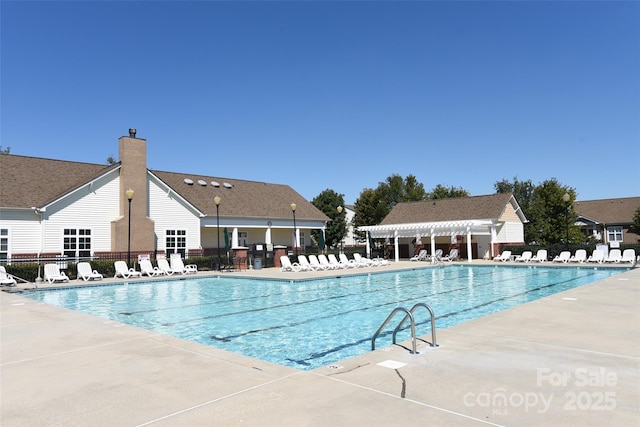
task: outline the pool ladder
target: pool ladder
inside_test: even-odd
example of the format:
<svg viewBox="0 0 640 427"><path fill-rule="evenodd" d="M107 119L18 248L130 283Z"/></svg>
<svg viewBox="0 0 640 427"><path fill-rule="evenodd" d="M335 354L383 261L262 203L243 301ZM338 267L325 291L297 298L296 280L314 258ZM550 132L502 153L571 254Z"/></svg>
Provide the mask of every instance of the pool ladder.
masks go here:
<svg viewBox="0 0 640 427"><path fill-rule="evenodd" d="M415 321L413 313L419 307L425 307L430 313L432 340L431 347L437 347L436 340L435 316L433 310L426 303L417 303L409 310L403 307L398 307L393 310L386 319L373 336L372 339L372 350L375 350L375 340L385 327L397 313L404 311L405 315L393 332L393 344L396 344L396 337L397 333L403 326L407 319L410 319L413 354L417 354L416 343Z"/></svg>

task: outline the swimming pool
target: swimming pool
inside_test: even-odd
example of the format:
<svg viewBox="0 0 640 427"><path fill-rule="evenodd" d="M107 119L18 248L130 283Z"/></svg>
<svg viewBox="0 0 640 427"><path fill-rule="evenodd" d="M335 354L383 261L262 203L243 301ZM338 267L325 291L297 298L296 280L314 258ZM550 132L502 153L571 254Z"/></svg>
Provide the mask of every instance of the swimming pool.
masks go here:
<svg viewBox="0 0 640 427"><path fill-rule="evenodd" d="M451 266L300 281L239 278L230 276L122 284L37 291L25 294L29 298L253 357L304 370L309 370L370 351L372 336L393 309L399 306L410 308L417 302L428 303L435 312L437 329L441 329L611 276L625 270L604 268L582 268L470 266L455 265ZM430 335L429 317L424 312L416 312L417 336ZM400 317L386 328L376 341L377 348L391 344L391 333ZM408 327L398 334L398 342L411 338Z"/></svg>

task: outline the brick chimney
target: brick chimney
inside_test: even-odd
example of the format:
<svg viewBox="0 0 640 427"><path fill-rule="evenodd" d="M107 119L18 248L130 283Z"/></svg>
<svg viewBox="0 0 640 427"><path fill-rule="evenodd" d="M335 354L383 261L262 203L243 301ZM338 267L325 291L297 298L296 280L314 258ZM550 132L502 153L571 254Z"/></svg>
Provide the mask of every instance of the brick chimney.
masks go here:
<svg viewBox="0 0 640 427"><path fill-rule="evenodd" d="M149 203L148 198L147 166L146 161L146 139L136 138L136 129L129 129L129 136L119 137L119 159L121 164L119 194L119 218L111 222L112 240L112 251L126 252L128 248L129 218L129 202L126 191L130 189L134 192L131 201L131 236L130 241L132 257L132 261L137 259L137 253L153 253L155 245L154 223L148 216Z"/></svg>

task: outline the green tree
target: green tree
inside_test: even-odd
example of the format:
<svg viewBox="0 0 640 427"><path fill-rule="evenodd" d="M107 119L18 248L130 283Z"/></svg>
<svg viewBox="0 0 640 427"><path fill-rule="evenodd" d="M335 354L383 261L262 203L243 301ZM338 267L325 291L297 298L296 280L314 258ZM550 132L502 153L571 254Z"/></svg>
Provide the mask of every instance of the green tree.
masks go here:
<svg viewBox="0 0 640 427"><path fill-rule="evenodd" d="M633 219L633 223L630 228L631 233L640 234L640 207L638 207L634 212Z"/></svg>
<svg viewBox="0 0 640 427"><path fill-rule="evenodd" d="M577 194L574 189L560 184L556 179L552 178L535 187L531 204L527 217L530 222L525 225L525 240L529 243L534 243L542 245L560 243L581 242L583 239L582 234L578 228L574 226L576 215L572 208ZM569 201L562 200L565 194L569 195ZM567 242L567 230L570 237Z"/></svg>
<svg viewBox="0 0 640 427"><path fill-rule="evenodd" d="M512 193L526 217L528 218L529 209L533 202L535 186L531 180L521 181L516 177L514 177L512 183L504 179L495 183L494 187L497 193Z"/></svg>
<svg viewBox="0 0 640 427"><path fill-rule="evenodd" d="M0 148L0 155L6 155L10 154L11 147L6 147L4 150L1 145Z"/></svg>
<svg viewBox="0 0 640 427"><path fill-rule="evenodd" d="M325 231L325 245L332 246L338 245L345 236L347 232L347 225L345 220L346 212L344 209L344 195L336 193L334 190L326 189L313 199L311 203L331 219L327 224ZM312 233L315 240L319 241L321 231L315 229ZM343 207L342 212L338 212L338 207Z"/></svg>
<svg viewBox="0 0 640 427"><path fill-rule="evenodd" d="M390 210L387 204L381 198L379 192L373 189L364 189L354 204L354 208L355 212L353 220L353 225L356 230L359 226L375 225L379 224L389 212ZM360 239L366 238L365 233L357 232L356 233Z"/></svg>
<svg viewBox="0 0 640 427"><path fill-rule="evenodd" d="M432 200L448 198L463 197L468 197L469 195L468 191L460 187L453 187L455 186L448 187L438 184L428 193L427 198Z"/></svg>
<svg viewBox="0 0 640 427"><path fill-rule="evenodd" d="M112 165L116 163L117 163L117 162L113 156L109 156L106 160L106 161L108 165Z"/></svg>

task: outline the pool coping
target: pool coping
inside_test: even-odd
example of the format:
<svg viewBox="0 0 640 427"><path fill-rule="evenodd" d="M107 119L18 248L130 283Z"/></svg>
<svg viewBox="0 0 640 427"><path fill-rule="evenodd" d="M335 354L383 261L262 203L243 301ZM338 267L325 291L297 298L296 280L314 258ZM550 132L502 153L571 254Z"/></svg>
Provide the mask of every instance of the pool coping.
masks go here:
<svg viewBox="0 0 640 427"><path fill-rule="evenodd" d="M469 425L631 425L640 422L640 333L640 270L632 268L621 274L437 332L440 347L433 349L422 341L415 356L406 350L408 343L380 348L372 352L310 371L301 371L242 356L41 303L14 294L0 293L2 343L0 421L3 426L36 425L210 425L213 419L217 425L421 425L428 422L438 425L464 424ZM548 408L518 403L532 397L555 398ZM294 278L292 274L249 270L241 275ZM616 403L614 410L595 406L600 396ZM579 382L584 375L593 379L593 385ZM569 378L563 383L551 382L555 378ZM408 262L397 268L417 268ZM584 400L568 402L577 395ZM586 395L592 406L586 408Z"/></svg>

